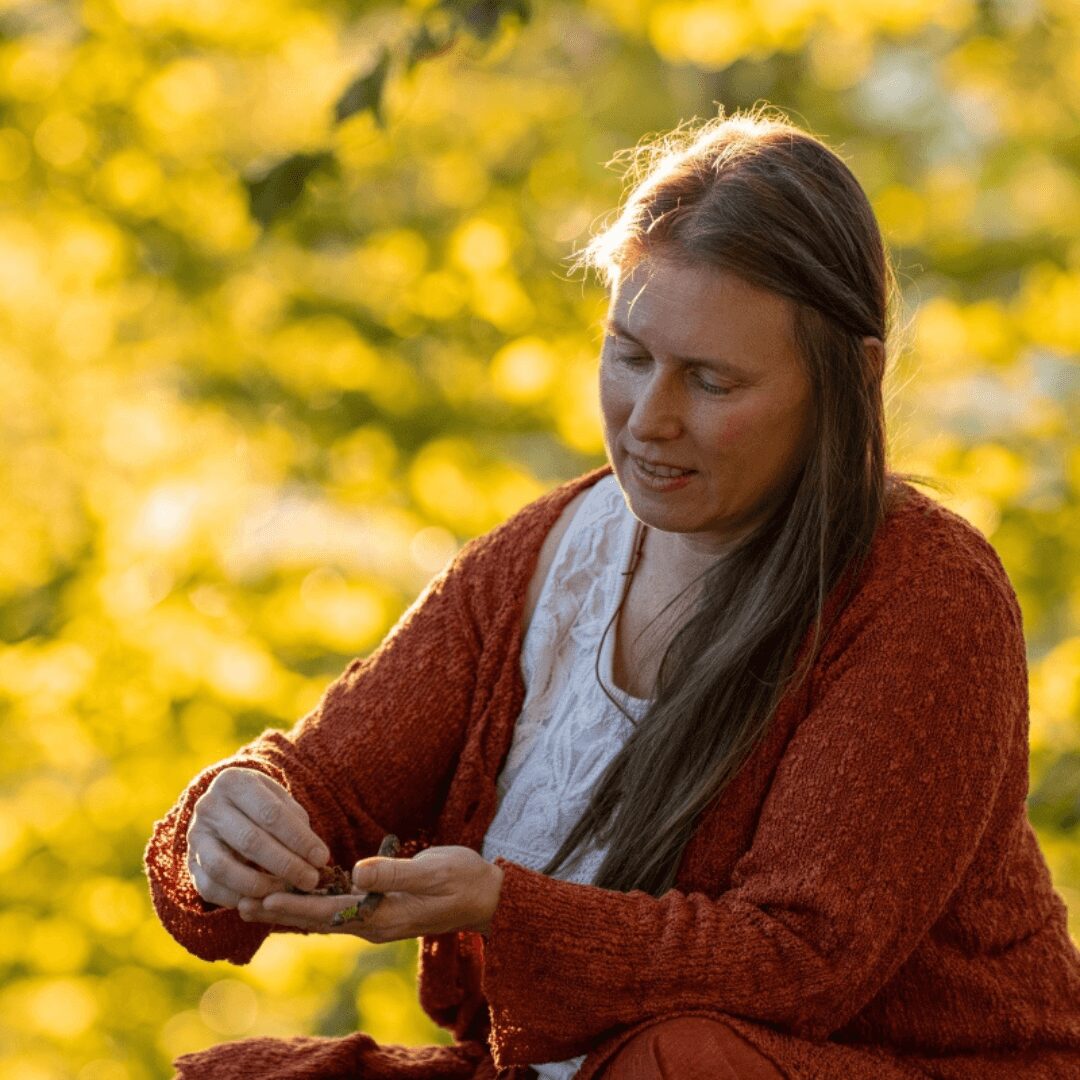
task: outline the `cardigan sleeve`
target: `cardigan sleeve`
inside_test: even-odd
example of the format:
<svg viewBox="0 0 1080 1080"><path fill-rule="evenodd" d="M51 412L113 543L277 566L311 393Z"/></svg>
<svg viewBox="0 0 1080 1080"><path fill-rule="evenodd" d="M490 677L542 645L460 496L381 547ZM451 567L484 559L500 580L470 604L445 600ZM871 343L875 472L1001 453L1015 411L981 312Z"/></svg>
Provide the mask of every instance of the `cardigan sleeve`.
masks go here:
<svg viewBox="0 0 1080 1080"><path fill-rule="evenodd" d="M352 661L325 692L316 708L287 731L268 730L230 757L207 768L191 782L165 817L155 823L144 857L153 903L163 925L180 944L201 959L248 963L272 928L263 923L245 923L234 909L208 904L197 892L187 867L187 832L194 806L215 776L230 765L260 770L280 782L308 813L312 829L329 847L332 861L345 866L375 853L385 832L393 832L403 839L424 837L442 805L465 733L473 691L479 638L474 618L462 598L472 542L430 583L369 657ZM283 925L273 929L305 933Z"/></svg>
<svg viewBox="0 0 1080 1080"><path fill-rule="evenodd" d="M702 1007L774 1025L811 1039L824 1039L859 1011L890 978L936 921L976 853L1009 761L1027 738L1027 669L1021 615L1008 578L994 555L991 564L961 560L914 569L866 602L851 601L839 645L815 666L810 706L785 749L764 802L751 845L735 865L728 888L715 896L671 890L659 899L639 890L625 893L550 878L500 857L504 884L485 945L484 992L491 1008L493 1049L498 1066L567 1059L586 1052L605 1034L658 1015Z"/></svg>

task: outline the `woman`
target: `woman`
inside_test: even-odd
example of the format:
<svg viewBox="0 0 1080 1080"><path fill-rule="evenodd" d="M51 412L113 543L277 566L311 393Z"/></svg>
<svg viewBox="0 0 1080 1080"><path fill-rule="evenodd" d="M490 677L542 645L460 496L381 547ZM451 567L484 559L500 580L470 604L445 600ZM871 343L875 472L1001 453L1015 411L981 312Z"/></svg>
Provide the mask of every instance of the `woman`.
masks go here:
<svg viewBox="0 0 1080 1080"><path fill-rule="evenodd" d="M181 1077L283 1077L721 1078L725 1080L1080 1077L1080 958L1027 817L1027 669L1019 607L998 557L981 533L886 469L882 385L893 281L870 204L845 164L813 136L759 111L680 130L655 143L620 215L581 255L612 288L599 383L609 465L567 482L462 549L367 659L353 661L312 712L287 733L272 730L196 778L155 830L146 855L154 901L165 927L196 956L247 963L270 931L352 933L375 943L422 935L420 1001L458 1039L453 1047L383 1048L361 1033L341 1039L247 1039L177 1059ZM306 896L327 860L354 867L354 889L385 894L365 920L332 929L330 919L357 896ZM406 859L372 858L386 832L402 837Z"/></svg>

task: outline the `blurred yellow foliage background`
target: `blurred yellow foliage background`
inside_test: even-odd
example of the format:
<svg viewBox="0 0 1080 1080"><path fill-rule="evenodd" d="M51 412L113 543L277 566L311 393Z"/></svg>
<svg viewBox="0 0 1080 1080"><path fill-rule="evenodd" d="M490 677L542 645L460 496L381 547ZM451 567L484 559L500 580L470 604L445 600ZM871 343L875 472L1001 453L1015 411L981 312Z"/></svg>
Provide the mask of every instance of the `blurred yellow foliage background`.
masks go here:
<svg viewBox="0 0 1080 1080"><path fill-rule="evenodd" d="M613 154L682 120L769 100L836 147L868 190L898 262L905 307L891 350L889 409L893 466L944 480L947 504L983 530L1000 553L1022 603L1031 669L1031 817L1080 941L1080 139L1080 10L1073 0L587 0L539 5L530 21L503 25L484 48L469 39L386 80L384 127L366 110L334 125L330 110L352 77L434 5L275 1L249 6L199 0L0 0L0 726L0 1073L9 1080L168 1080L175 1055L248 1034L369 1034L405 1044L450 1040L418 1008L414 941L375 947L351 937L271 936L249 966L205 963L184 952L155 920L140 862L149 831L194 776L269 726L291 727L353 656L368 653L457 548L555 484L604 462L595 386L601 287L566 275L567 259L621 195ZM337 170L314 172L293 211L263 229L250 211L245 177L288 154L330 148Z"/></svg>

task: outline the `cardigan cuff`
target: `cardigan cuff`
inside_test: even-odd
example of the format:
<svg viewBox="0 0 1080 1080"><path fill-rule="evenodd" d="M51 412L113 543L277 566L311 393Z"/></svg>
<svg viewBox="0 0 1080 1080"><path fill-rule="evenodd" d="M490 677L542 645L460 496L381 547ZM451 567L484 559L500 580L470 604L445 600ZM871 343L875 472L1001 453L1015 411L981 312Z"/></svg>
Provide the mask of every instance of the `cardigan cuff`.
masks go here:
<svg viewBox="0 0 1080 1080"><path fill-rule="evenodd" d="M593 935L582 909L611 894L598 887L555 879L498 856L494 861L504 872L501 894L486 935L482 989L490 1008L491 1024L490 1046L498 1068L564 1060L589 1052L598 1034L589 1020L596 1015L595 1003L588 1000L587 988L593 979L575 977L586 971L599 972L622 969L614 938ZM546 999L554 986L558 987L557 1017L549 1014ZM568 1012L581 1017L580 1030L572 1031L564 1023Z"/></svg>

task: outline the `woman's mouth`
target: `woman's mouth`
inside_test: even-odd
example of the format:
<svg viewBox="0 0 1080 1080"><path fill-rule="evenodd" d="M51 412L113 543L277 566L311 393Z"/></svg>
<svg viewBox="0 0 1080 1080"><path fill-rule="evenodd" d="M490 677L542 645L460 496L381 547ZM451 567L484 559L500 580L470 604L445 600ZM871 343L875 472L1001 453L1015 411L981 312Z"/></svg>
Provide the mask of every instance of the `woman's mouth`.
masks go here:
<svg viewBox="0 0 1080 1080"><path fill-rule="evenodd" d="M668 466L652 466L637 457L631 456L631 460L634 466L635 473L644 486L654 491L663 492L675 490L685 486L696 473L696 470L681 469Z"/></svg>

